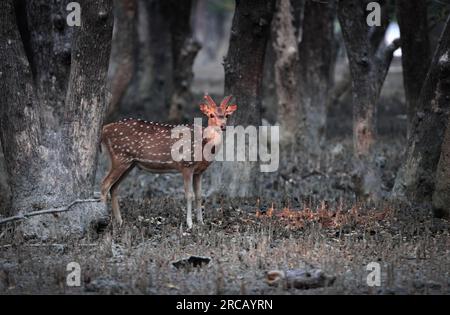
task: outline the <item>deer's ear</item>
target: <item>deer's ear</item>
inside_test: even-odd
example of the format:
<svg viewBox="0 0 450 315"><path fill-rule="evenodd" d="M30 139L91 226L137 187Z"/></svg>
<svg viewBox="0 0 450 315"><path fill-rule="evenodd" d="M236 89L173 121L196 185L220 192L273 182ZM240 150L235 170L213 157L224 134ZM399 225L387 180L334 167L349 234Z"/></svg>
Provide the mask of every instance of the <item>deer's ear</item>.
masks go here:
<svg viewBox="0 0 450 315"><path fill-rule="evenodd" d="M231 114L235 111L237 110L237 105L233 104L235 105L231 105L227 107L226 112L227 114Z"/></svg>
<svg viewBox="0 0 450 315"><path fill-rule="evenodd" d="M210 110L208 105L204 104L200 104L200 109L205 115L209 115Z"/></svg>

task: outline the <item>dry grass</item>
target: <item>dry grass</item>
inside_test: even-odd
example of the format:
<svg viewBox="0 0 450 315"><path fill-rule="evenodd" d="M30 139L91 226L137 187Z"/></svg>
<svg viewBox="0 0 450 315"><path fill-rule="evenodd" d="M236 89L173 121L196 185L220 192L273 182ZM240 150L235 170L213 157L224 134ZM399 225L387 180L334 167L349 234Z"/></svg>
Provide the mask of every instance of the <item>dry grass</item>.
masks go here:
<svg viewBox="0 0 450 315"><path fill-rule="evenodd" d="M450 222L433 219L427 209L406 207L386 202L379 205L367 205L356 202L352 193L351 172L351 141L337 139L330 143L323 163L313 169L283 164L277 174L266 174L261 177L264 193L259 199L232 199L208 198L205 204L206 225L187 232L184 227L185 218L181 178L174 176L149 175L133 172L121 187L121 206L125 222L120 230L111 225L100 233L93 233L80 240L74 239L62 240L57 244L35 243L31 240L25 241L15 233L12 224L0 227L0 293L69 293L206 294L403 294L450 293ZM269 286L265 281L265 273L273 269L289 269L302 268L311 264L337 277L332 287L309 290L287 289ZM383 165L383 181L386 191L390 190L401 160L402 139L393 138L381 140L379 150ZM175 269L170 262L190 255L211 256L212 262L203 268ZM77 261L81 267L82 279L81 288L66 287L67 263ZM367 272L366 267L369 262L380 262L382 274L381 287L369 288L366 283ZM106 166L100 163L99 181L104 174Z"/></svg>
<svg viewBox="0 0 450 315"><path fill-rule="evenodd" d="M126 293L149 294L317 294L388 293L449 293L449 280L450 264L448 223L432 219L421 213L422 220L417 220L407 213L385 205L382 210L339 204L334 210L323 203L300 210L268 210L263 214L255 211L256 200L233 200L233 204L222 200L216 204L207 203L207 224L190 232L183 231L184 214L177 210L182 207L181 200L154 198L139 203L128 199L123 205L126 223L121 229L109 227L100 234L93 234L82 240L68 240L59 244L34 244L30 241L24 242L11 231L3 229L0 240L0 293ZM300 290L269 287L265 282L265 272L274 269L290 269L301 268L310 263L337 277L333 287L310 290ZM212 262L206 267L177 270L170 262L189 255L211 256ZM382 287L370 289L366 284L366 265L374 260L382 265ZM72 261L80 262L83 280L80 288L66 287L66 264ZM247 206L235 207L246 202Z"/></svg>

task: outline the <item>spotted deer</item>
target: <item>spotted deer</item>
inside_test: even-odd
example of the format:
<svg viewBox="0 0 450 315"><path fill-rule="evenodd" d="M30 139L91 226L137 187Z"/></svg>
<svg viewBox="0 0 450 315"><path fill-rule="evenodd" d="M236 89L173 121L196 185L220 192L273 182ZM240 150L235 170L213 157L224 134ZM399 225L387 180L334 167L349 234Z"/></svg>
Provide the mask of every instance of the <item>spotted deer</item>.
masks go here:
<svg viewBox="0 0 450 315"><path fill-rule="evenodd" d="M123 225L118 200L118 188L121 182L132 169L136 166L141 169L156 173L179 172L183 175L187 214L187 227L192 229L192 202L195 197L195 206L197 213L197 220L199 224L203 224L203 217L201 205L201 183L202 175L211 163L211 159L205 159L203 155L199 161L190 159L178 161L172 158L172 148L179 139L171 137L172 129L178 126L144 121L139 119L126 119L103 126L101 142L107 149L110 160L110 169L103 181L101 187L101 200L106 203L108 191L111 196L112 209L113 215L119 226ZM204 95L204 102L200 105L200 109L208 118L208 129L200 126L187 126L192 133L195 128L201 128L203 133L203 140L192 142L192 152L198 146L202 147L201 153L207 143L212 143L213 151L221 146L221 132L225 130L228 117L237 109L237 105L228 105L232 96L225 97L218 107L209 95Z"/></svg>

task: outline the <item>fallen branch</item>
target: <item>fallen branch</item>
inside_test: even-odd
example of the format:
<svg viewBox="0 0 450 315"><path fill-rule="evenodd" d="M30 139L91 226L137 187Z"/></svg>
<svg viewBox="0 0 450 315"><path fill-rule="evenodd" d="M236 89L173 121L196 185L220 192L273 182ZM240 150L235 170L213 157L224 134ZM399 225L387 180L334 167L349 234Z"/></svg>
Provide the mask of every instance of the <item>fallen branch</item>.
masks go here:
<svg viewBox="0 0 450 315"><path fill-rule="evenodd" d="M75 205L80 203L97 202L98 202L102 199L77 199L72 202L67 206L63 207L46 209L44 210L35 211L6 218L0 220L0 225L9 222L21 220L34 216L46 214L51 214L65 212L70 211L71 208Z"/></svg>

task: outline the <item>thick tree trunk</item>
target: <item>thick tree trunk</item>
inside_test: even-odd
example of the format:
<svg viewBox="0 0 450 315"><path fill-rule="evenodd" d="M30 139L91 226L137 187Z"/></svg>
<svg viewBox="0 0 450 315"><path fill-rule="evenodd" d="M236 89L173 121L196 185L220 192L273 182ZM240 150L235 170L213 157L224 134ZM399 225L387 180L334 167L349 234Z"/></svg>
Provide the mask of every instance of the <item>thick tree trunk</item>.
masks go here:
<svg viewBox="0 0 450 315"><path fill-rule="evenodd" d="M399 172L393 190L393 197L401 199L405 199L411 202L429 202L433 194L435 183L436 170L441 153L441 148L448 120L450 109L448 105L449 95L449 80L450 33L450 19L449 17L441 37L440 43L434 56L433 61L422 89L421 95L418 102L418 107L411 131L406 154L406 160Z"/></svg>
<svg viewBox="0 0 450 315"><path fill-rule="evenodd" d="M193 100L190 89L193 78L193 73L192 69L195 58L201 47L199 43L193 37L191 25L191 9L192 7L191 0L178 1L174 0L165 0L163 6L164 14L169 21L171 38L173 69L173 91L170 102L169 120L175 122L179 122L186 119L185 108L191 104Z"/></svg>
<svg viewBox="0 0 450 315"><path fill-rule="evenodd" d="M345 68L343 72L339 81L333 84L333 89L329 92L328 108L333 105L341 103L346 100L348 96L351 92L352 81L349 68ZM369 39L372 51L375 52L380 46L385 39L386 32L390 22L389 17L390 12L389 10L389 4L385 1L378 1L381 6L381 26L372 28L369 32ZM342 37L342 36L339 32L335 39L336 41L336 58L338 58Z"/></svg>
<svg viewBox="0 0 450 315"><path fill-rule="evenodd" d="M72 45L72 60L68 90L65 106L66 110L64 119L65 129L63 139L67 147L64 153L67 157L67 165L78 166L70 168L72 174L71 179L75 182L74 193L79 196L85 197L92 192L95 176L97 161L98 145L100 137L100 133L106 106L105 101L106 90L105 85L111 46L112 26L113 19L110 0L97 1L93 4L88 4L85 0L83 14L83 22L81 28L76 32Z"/></svg>
<svg viewBox="0 0 450 315"><path fill-rule="evenodd" d="M300 77L298 87L300 91L300 106L305 114L302 133L303 135L305 154L309 160L315 164L319 159L321 154L321 150L324 144L325 136L328 96L333 83L334 75L335 42L334 35L334 22L336 6L336 2L333 0L326 2L322 2L307 0L305 4L302 25L302 36L299 45L299 52L300 62L299 73Z"/></svg>
<svg viewBox="0 0 450 315"><path fill-rule="evenodd" d="M115 64L110 81L109 90L109 102L106 115L108 122L116 119L119 113L120 105L134 73L135 53L135 48L134 39L136 35L135 25L137 4L135 0L114 0L114 27L113 44L111 54L111 64Z"/></svg>
<svg viewBox="0 0 450 315"><path fill-rule="evenodd" d="M366 3L358 0L339 0L338 15L342 30L350 67L350 71L352 79L353 105L353 132L354 154L354 186L357 197L375 201L381 197L381 177L375 162L376 120L377 110L376 105L395 50L399 47L398 39L388 46L382 44L376 49L370 44L371 33L366 21Z"/></svg>
<svg viewBox="0 0 450 315"><path fill-rule="evenodd" d="M299 102L300 98L299 91L299 82L298 78L299 60L297 41L293 24L292 6L290 0L276 0L276 11L272 23L272 32L271 37L276 60L274 70L275 75L276 91L278 102L278 121L280 125L280 151L282 156L292 158L293 153L297 153L296 149L301 142L299 138L300 134L300 123L302 115L300 112Z"/></svg>
<svg viewBox="0 0 450 315"><path fill-rule="evenodd" d="M24 12L17 12L26 16L27 29L22 29L22 35L27 32L30 40L23 43L28 47L28 55L34 81L37 88L36 91L37 96L44 112L41 116L45 125L52 126L52 130L58 130L62 115L64 115L64 104L69 78L69 74L71 63L71 52L70 43L72 39L74 31L74 27L68 27L66 21L67 12L66 7L68 2L62 1L29 0L25 1Z"/></svg>
<svg viewBox="0 0 450 315"><path fill-rule="evenodd" d="M426 1L420 0L397 0L397 17L401 34L402 58L404 83L408 113L408 134L410 133L411 127L417 108L417 104L422 86L427 74L431 60L429 36L428 35L427 6Z"/></svg>
<svg viewBox="0 0 450 315"><path fill-rule="evenodd" d="M56 45L60 38L51 33L40 33L47 38L38 38L39 45L35 45L31 36L31 52L34 62L30 66L18 31L12 1L1 1L0 43L1 125L0 131L12 195L12 207L13 213L23 212L64 205L78 198L83 198L92 193L97 156L99 133L105 108L104 89L112 29L111 1L81 1L82 13L82 26L74 29L71 50L72 54L70 72L60 71L61 79L68 78L67 94L60 89L49 89L47 83L37 82L33 84L33 73L44 78L56 73L45 74L45 66L37 62L37 55L51 53L46 45ZM63 214L58 217L44 216L37 216L24 222L21 227L25 235L46 238L85 231L89 224L105 213L102 206L90 206L88 210L82 205L75 211ZM53 25L59 21L58 15L49 13L47 22ZM58 106L58 111L53 111L50 119L48 108ZM36 10L36 6L28 6L26 10ZM58 65L52 65L47 71L52 71ZM32 19L33 13L28 13L29 23ZM67 62L66 58L57 60L62 63ZM63 93L65 101L61 101L62 97L59 93ZM66 28L68 24L63 24L62 29ZM29 30L33 26L28 24Z"/></svg>
<svg viewBox="0 0 450 315"><path fill-rule="evenodd" d="M442 146L440 158L437 169L436 175L436 179L435 190L433 196L433 210L436 217L450 219L450 120L449 118L444 139ZM450 90L450 81L448 76L447 79L447 91Z"/></svg>
<svg viewBox="0 0 450 315"><path fill-rule="evenodd" d="M11 215L10 214L10 209L11 195L10 188L8 182L8 178L6 169L4 163L4 158L3 151L0 149L0 214L7 216ZM1 149L2 148L1 141L0 142L0 147Z"/></svg>
<svg viewBox="0 0 450 315"><path fill-rule="evenodd" d="M42 143L40 111L40 105L37 99L33 85L33 79L31 69L27 59L18 29L12 0L0 2L0 30L1 34L0 47L0 73L1 131L3 149L6 167L9 174L10 186L13 193L13 205L18 207L22 199L26 204L31 195L35 195L35 188L40 182L39 168L43 161L43 157L39 149Z"/></svg>
<svg viewBox="0 0 450 315"><path fill-rule="evenodd" d="M239 125L244 127L251 126L257 127L261 125L261 90L266 47L270 33L270 26L275 6L275 1L241 0L236 0L236 6L233 20L228 54L224 62L225 76L225 95L233 95L239 109L230 119L229 124L234 126ZM211 171L213 175L213 187L217 192L232 196L256 196L259 192L258 182L259 162L216 162L214 167ZM242 150L245 148L237 148Z"/></svg>

